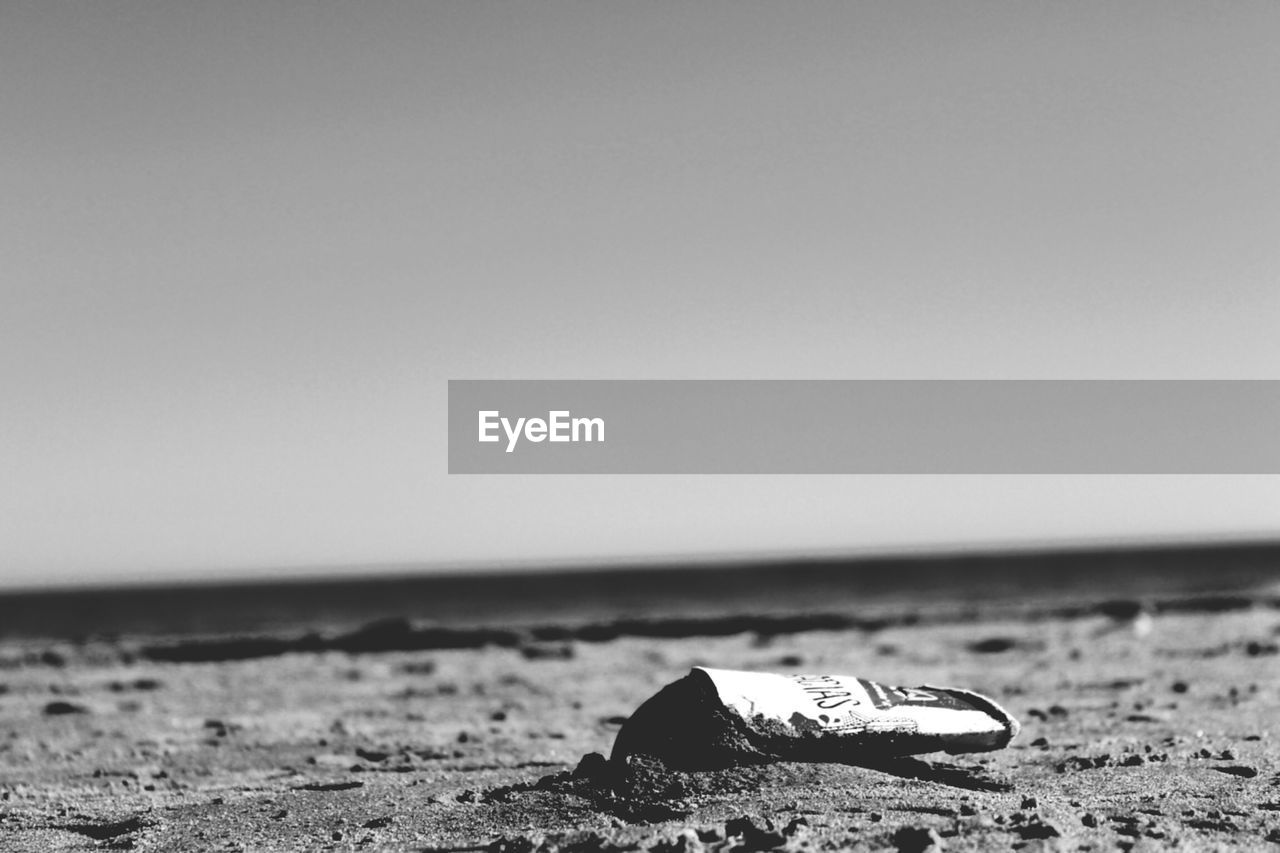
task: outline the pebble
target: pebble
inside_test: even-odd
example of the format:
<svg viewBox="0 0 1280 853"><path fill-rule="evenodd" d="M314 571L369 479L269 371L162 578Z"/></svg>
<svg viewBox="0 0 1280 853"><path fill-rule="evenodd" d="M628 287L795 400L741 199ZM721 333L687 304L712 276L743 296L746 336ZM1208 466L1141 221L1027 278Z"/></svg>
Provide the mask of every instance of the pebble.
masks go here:
<svg viewBox="0 0 1280 853"><path fill-rule="evenodd" d="M927 851L942 850L945 846L942 839L935 830L923 827L905 827L894 833L892 840L899 853L923 853Z"/></svg>
<svg viewBox="0 0 1280 853"><path fill-rule="evenodd" d="M89 713L88 709L81 705L64 701L53 701L48 703L44 706L43 713L50 716L74 714L84 714Z"/></svg>
<svg viewBox="0 0 1280 853"><path fill-rule="evenodd" d="M1055 825L1042 819L1039 815L1034 815L1026 822L1014 830L1022 838L1028 840L1060 837L1062 833Z"/></svg>
<svg viewBox="0 0 1280 853"><path fill-rule="evenodd" d="M789 837L803 832L808 831L810 825L808 820L803 817L797 817L790 821L783 830L783 835Z"/></svg>
<svg viewBox="0 0 1280 853"><path fill-rule="evenodd" d="M1212 768L1219 772L1244 778L1255 778L1258 774L1258 770L1253 767L1241 765L1235 765L1231 766L1221 766Z"/></svg>
<svg viewBox="0 0 1280 853"><path fill-rule="evenodd" d="M968 647L971 652L984 654L999 653L1005 652L1016 647L1018 644L1016 640L1005 637L994 637L970 643Z"/></svg>
<svg viewBox="0 0 1280 853"><path fill-rule="evenodd" d="M775 831L772 822L766 818L759 819L748 816L742 816L725 822L725 838L741 837L741 846L733 849L745 851L761 851L773 849L785 843L784 835Z"/></svg>

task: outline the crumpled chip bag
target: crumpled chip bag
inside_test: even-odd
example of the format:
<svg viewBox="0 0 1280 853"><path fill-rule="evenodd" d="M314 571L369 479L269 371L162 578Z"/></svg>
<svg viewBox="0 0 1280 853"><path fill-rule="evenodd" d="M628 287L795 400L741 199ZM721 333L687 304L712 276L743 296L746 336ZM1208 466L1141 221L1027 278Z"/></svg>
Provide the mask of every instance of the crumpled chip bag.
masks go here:
<svg viewBox="0 0 1280 853"><path fill-rule="evenodd" d="M896 687L849 675L787 675L694 667L687 676L667 686L642 704L620 729L611 754L615 762L636 754L656 757L671 767L685 769L711 769L741 764L784 761L863 763L872 760L940 751L952 754L989 751L1005 747L1019 733L1019 722L990 698L969 690L938 686Z"/></svg>

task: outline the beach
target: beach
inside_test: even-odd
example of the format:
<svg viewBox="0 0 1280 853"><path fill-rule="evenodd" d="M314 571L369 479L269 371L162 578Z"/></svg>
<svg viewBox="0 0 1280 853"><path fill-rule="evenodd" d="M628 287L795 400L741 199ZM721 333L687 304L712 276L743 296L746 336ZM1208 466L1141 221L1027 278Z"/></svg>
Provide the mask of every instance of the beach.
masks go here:
<svg viewBox="0 0 1280 853"><path fill-rule="evenodd" d="M572 579L543 579L559 610L530 605L519 615L494 584L491 613L477 590L470 615L423 617L424 609L448 609L441 597L353 626L297 616L198 634L142 630L69 636L50 614L48 636L10 632L0 646L0 835L5 850L740 850L1275 849L1280 845L1280 684L1280 589L1273 550L1123 555L1129 574L1110 585L1053 579L1007 581L1052 557L978 561L973 583L1005 581L1006 594L964 598L940 582L931 596L910 578L955 576L926 561L820 608L810 597L843 572L831 566L740 569L757 608L726 592L719 606L676 602L680 581L702 570L670 570L636 585L672 602L669 617L634 596L627 605L563 601ZM612 769L606 760L620 727L641 702L695 666L787 673L846 673L895 685L946 685L976 690L995 699L1021 723L1021 734L1003 750L850 764L779 762L684 774L651 764ZM588 591L610 585L595 574L576 586ZM1095 554L1070 556L1079 567L1102 559Z"/></svg>

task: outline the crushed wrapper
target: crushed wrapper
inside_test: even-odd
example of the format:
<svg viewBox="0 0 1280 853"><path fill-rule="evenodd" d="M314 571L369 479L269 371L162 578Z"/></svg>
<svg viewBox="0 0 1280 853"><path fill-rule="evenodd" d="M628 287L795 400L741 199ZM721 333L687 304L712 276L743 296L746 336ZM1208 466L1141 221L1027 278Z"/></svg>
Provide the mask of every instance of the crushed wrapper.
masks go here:
<svg viewBox="0 0 1280 853"><path fill-rule="evenodd" d="M1019 723L993 700L970 690L936 686L896 687L849 675L786 675L695 667L686 677L667 686L640 706L621 728L612 752L615 761L637 753L658 757L670 766L688 769L709 768L776 760L861 763L869 760L940 751L952 754L1003 749L1019 732Z"/></svg>

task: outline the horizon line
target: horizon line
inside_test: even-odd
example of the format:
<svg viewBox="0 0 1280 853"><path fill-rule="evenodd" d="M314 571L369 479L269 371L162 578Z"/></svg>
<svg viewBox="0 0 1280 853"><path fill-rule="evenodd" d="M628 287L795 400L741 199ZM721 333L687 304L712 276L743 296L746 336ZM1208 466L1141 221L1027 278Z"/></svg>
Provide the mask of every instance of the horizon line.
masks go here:
<svg viewBox="0 0 1280 853"><path fill-rule="evenodd" d="M1151 534L1147 535L941 541L910 544L815 548L783 548L775 550L610 554L582 557L543 557L438 561L391 561L360 563L319 563L229 567L215 579L207 576L215 570L178 571L162 578L144 573L122 576L109 581L58 579L43 583L20 582L9 585L0 578L0 595L49 594L114 590L268 586L313 583L383 582L471 577L502 577L516 574L549 575L576 573L760 567L783 564L815 564L943 560L955 558L1002 558L1099 553L1195 550L1237 550L1280 548L1280 530L1212 534Z"/></svg>

